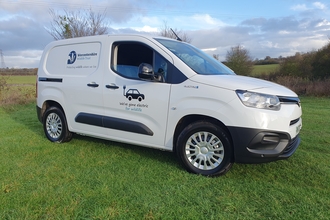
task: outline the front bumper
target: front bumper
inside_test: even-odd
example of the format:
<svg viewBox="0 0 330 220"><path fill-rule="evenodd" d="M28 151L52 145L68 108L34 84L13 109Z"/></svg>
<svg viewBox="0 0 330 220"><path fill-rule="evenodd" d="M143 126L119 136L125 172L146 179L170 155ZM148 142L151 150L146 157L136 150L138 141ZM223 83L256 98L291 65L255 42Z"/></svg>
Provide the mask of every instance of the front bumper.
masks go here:
<svg viewBox="0 0 330 220"><path fill-rule="evenodd" d="M41 109L39 106L36 106L37 116L39 121L42 122L42 118Z"/></svg>
<svg viewBox="0 0 330 220"><path fill-rule="evenodd" d="M258 163L269 162L289 158L297 149L300 143L300 139L299 135L292 139L288 133L273 131L267 131L259 129L244 128L236 127L228 127L231 134L234 148L234 154L235 162L240 163Z"/></svg>

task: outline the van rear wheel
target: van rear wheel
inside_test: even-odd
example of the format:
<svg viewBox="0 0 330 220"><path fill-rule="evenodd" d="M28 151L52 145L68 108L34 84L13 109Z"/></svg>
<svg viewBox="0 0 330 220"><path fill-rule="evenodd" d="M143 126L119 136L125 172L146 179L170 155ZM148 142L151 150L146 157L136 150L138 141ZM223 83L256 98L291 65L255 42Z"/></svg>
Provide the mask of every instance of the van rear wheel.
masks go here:
<svg viewBox="0 0 330 220"><path fill-rule="evenodd" d="M220 127L209 122L201 121L197 121L187 126L180 134L177 141L176 150L179 158L186 169L188 171L192 173L208 176L212 176L223 175L231 168L232 164L233 155L231 143L229 139L229 136L225 130Z"/></svg>
<svg viewBox="0 0 330 220"><path fill-rule="evenodd" d="M51 107L46 110L46 111L43 118L43 126L45 134L48 139L53 142L61 143L70 141L72 138L72 134L68 129L66 119L63 112L59 108L55 107Z"/></svg>

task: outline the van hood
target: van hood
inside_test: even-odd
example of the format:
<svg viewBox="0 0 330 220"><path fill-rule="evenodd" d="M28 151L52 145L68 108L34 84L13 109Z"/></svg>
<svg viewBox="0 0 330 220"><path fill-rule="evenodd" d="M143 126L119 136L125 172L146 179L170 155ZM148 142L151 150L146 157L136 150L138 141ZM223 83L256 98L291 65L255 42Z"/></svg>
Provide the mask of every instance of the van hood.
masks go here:
<svg viewBox="0 0 330 220"><path fill-rule="evenodd" d="M297 97L297 94L285 87L275 83L251 77L242 76L236 75L199 75L197 74L190 78L190 80L196 83L200 83L221 88L235 91L236 90L245 90L249 91L280 96L284 96Z"/></svg>

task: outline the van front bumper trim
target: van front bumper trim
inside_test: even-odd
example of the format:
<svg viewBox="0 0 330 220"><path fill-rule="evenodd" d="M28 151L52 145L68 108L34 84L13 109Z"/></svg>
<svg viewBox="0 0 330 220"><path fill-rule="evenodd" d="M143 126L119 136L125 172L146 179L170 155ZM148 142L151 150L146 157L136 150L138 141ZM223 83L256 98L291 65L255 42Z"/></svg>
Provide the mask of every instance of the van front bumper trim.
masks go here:
<svg viewBox="0 0 330 220"><path fill-rule="evenodd" d="M300 137L298 136L292 139L288 133L258 129L245 128L237 127L228 127L229 131L230 131L234 148L234 154L235 162L240 163L258 163L269 162L289 158L295 152L298 147L300 143Z"/></svg>

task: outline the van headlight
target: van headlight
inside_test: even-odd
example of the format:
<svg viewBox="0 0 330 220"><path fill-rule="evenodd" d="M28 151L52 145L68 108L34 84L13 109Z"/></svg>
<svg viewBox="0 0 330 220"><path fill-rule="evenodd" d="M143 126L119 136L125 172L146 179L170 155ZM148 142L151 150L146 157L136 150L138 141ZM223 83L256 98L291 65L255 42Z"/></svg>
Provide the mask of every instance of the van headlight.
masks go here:
<svg viewBox="0 0 330 220"><path fill-rule="evenodd" d="M257 108L261 109L274 110L280 110L281 106L281 104L278 97L274 95L263 94L259 93L252 92L241 90L236 90L237 95L245 106Z"/></svg>

